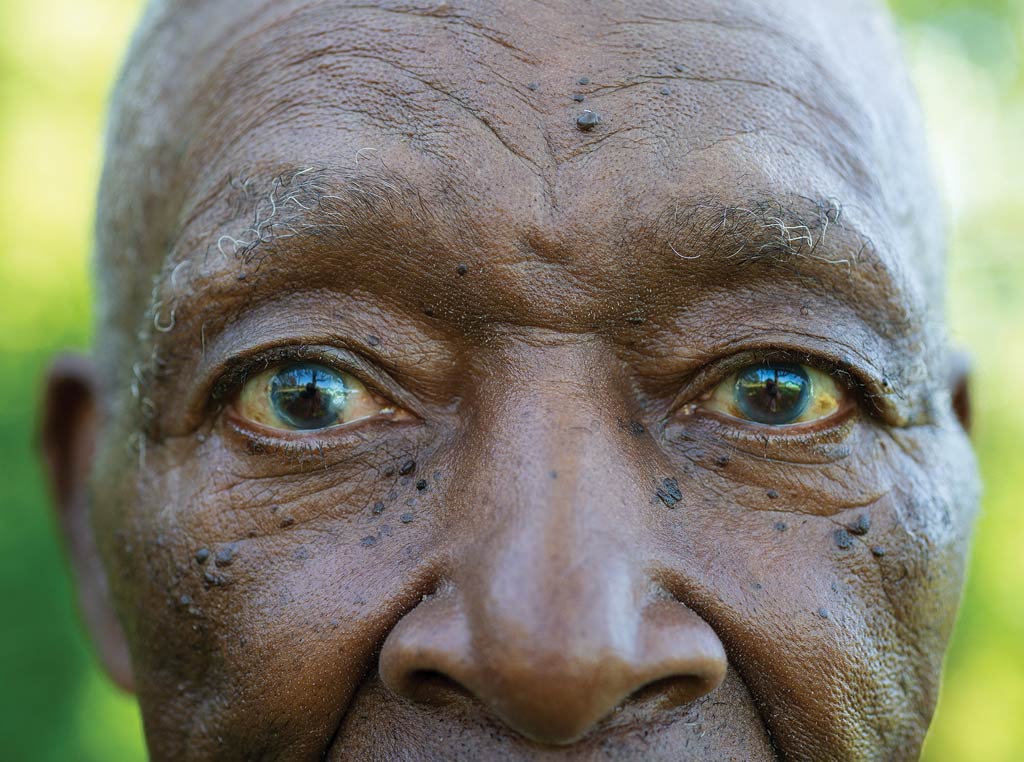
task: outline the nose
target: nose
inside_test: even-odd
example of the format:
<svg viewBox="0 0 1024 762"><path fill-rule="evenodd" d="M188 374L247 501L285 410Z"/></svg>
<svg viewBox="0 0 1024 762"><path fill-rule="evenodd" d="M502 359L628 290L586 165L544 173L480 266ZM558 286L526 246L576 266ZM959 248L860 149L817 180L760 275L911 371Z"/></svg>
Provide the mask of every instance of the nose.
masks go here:
<svg viewBox="0 0 1024 762"><path fill-rule="evenodd" d="M655 711L687 703L714 690L725 676L726 658L721 643L710 627L686 607L674 600L656 599L638 607L610 589L602 607L595 608L589 595L585 612L576 601L562 600L544 614L524 621L514 616L501 616L502 601L494 601L486 620L469 615L458 594L429 600L407 615L390 634L380 656L380 672L383 682L394 692L417 703L437 703L456 693L470 694L515 732L540 743L562 745L578 740L632 695L643 693L657 700Z"/></svg>
<svg viewBox="0 0 1024 762"><path fill-rule="evenodd" d="M654 711L693 700L714 690L724 678L727 662L723 646L710 625L686 605L663 591L644 567L642 511L650 508L640 467L630 466L628 434L617 425L601 426L591 410L574 409L565 396L557 406L518 406L511 399L507 421L498 410L487 424L488 438L474 437L475 452L465 453L459 481L465 492L452 498L460 506L474 506L474 515L464 521L474 529L452 558L445 587L407 613L386 638L380 657L380 677L392 691L415 702L440 702L456 693L469 694L517 733L544 744L568 744L582 737L623 702L641 691ZM507 485L496 481L494 463L501 462L498 448L506 458L511 450L516 468Z"/></svg>

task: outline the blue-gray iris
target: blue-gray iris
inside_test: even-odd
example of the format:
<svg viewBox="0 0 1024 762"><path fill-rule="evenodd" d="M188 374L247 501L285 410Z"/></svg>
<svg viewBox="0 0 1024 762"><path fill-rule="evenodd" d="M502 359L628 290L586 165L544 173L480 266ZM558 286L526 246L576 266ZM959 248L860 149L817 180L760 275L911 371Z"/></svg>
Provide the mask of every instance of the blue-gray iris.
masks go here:
<svg viewBox="0 0 1024 762"><path fill-rule="evenodd" d="M806 410L811 398L811 382L805 370L800 365L784 363L766 363L745 367L737 376L735 392L736 404L745 417L754 422L771 425L781 425L792 423Z"/></svg>
<svg viewBox="0 0 1024 762"><path fill-rule="evenodd" d="M270 386L270 399L273 410L285 423L297 429L319 429L335 424L344 413L347 403L346 399L351 390L340 373L315 363L301 363L285 367L273 377Z"/></svg>

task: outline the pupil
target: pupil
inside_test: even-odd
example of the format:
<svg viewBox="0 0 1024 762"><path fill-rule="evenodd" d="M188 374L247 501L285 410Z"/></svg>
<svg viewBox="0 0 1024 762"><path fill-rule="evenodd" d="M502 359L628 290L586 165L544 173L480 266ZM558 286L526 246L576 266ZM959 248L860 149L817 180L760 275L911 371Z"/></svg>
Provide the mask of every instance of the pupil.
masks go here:
<svg viewBox="0 0 1024 762"><path fill-rule="evenodd" d="M800 365L781 363L750 365L738 374L736 385L736 403L745 417L754 422L772 425L783 425L792 422L804 412L810 400L810 379Z"/></svg>
<svg viewBox="0 0 1024 762"><path fill-rule="evenodd" d="M276 414L286 423L298 429L317 429L335 424L344 413L347 394L351 391L340 374L322 366L310 363L303 363L286 367L273 378L270 385L271 403Z"/></svg>

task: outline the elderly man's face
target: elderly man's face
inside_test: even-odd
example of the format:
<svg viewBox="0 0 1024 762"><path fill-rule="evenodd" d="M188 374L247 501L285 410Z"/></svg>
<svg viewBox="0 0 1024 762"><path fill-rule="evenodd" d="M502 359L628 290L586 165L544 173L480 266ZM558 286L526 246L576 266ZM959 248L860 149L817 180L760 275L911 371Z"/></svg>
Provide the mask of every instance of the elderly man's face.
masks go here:
<svg viewBox="0 0 1024 762"><path fill-rule="evenodd" d="M138 691L153 759L410 760L552 759L914 759L934 706L942 656L955 610L975 489L973 461L960 422L938 296L942 240L890 31L872 10L844 13L778 3L363 5L318 2L185 8L151 19L127 69L101 203L101 263L107 272L99 383L67 364L53 375L45 440L84 586L84 604L114 672ZM88 507L132 661L124 667L82 520Z"/></svg>

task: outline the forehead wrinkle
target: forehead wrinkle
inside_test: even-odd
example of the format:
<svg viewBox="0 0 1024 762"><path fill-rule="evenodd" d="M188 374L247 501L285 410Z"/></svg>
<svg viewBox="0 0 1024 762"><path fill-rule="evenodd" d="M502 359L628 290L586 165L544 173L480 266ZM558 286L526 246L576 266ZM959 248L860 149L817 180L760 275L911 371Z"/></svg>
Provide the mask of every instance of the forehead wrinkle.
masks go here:
<svg viewBox="0 0 1024 762"><path fill-rule="evenodd" d="M458 169L459 157L447 147L454 122L469 120L471 137L493 141L532 174L540 173L545 156L544 140L521 119L532 107L523 82L503 73L501 67L516 64L521 68L531 60L505 36L464 14L419 12L415 9L314 2L279 15L230 46L211 69L213 76L199 119L209 133L220 136L222 153L260 126L288 121L294 127L306 122L320 123L326 117L375 128L384 134L411 139L414 147L450 160L451 169ZM501 115L511 101L523 107L516 119L506 120ZM489 88L480 88L482 69L493 78ZM476 79L452 75L467 68L477 72ZM390 15L401 20L382 23L380 17Z"/></svg>
<svg viewBox="0 0 1024 762"><path fill-rule="evenodd" d="M298 11L294 5L258 27L257 31L240 38L236 37L236 42L227 48L227 52L212 69L219 71L222 89L206 100L217 103L222 97L257 98L267 97L267 93L277 92L278 101L265 101L248 110L242 117L227 114L225 109L213 109L208 127L210 132L234 131L237 135L236 141L243 139L259 126L277 120L283 114L287 114L288 121L296 117L294 110L301 116L305 113L301 106L290 110L289 106L297 103L302 99L294 94L293 85L302 79L302 74L285 73L273 61L279 61L289 65L307 64L313 72L323 72L319 60L307 50L298 49L288 44L289 40L308 39L310 35L308 24L304 27L295 15ZM644 36L640 43L623 47L623 53L629 53L630 57L618 57L612 63L608 75L618 77L624 65L639 66L646 59L665 61L674 60L681 47L691 59L688 70L681 79L692 79L695 84L723 84L725 80L746 80L746 77L723 77L720 83L704 82L709 78L702 73L701 68L721 67L727 63L734 66L728 55L724 59L722 53L743 53L742 45L737 47L736 39L724 39L725 46L713 45L710 51L688 44L681 45L677 34L663 33L667 25L662 18L656 26L662 33ZM430 44L429 35L421 33L420 29L433 29L441 20L430 8L416 9L408 13L396 6L392 8L384 8L383 13L401 17L417 18L415 32L405 35L391 34L385 44L394 46L394 38L400 38L406 47L402 55L436 62L436 51ZM673 152L685 157L686 151L679 152L680 144L692 143L694 135L690 134L693 129L707 128L705 122L714 122L721 119L722 114L716 114L714 118L706 119L701 114L690 128L679 130L678 120L668 123L658 136L663 146L668 149L666 158ZM466 19L473 19L473 14L460 11L446 14L451 18L459 18L459 24L470 28L479 27L487 30L481 37L492 43L495 50L507 50L508 35L502 35L497 40L493 39L493 13L486 23L473 24ZM351 29L339 30L336 17L333 25L324 25L312 35L325 40L323 50L329 52L339 46L343 49L349 44ZM473 112L472 118L499 137L504 130L504 124L500 128L482 121L481 114L487 114L485 119L491 119L487 105L458 97L463 103L455 103L462 112ZM298 10L305 13L322 12L324 8L334 11L347 10L351 12L361 13L383 9L361 6L346 6L342 4L307 3L301 5ZM573 136L571 146L575 147L590 141L602 141L609 147L622 144L609 140L596 133L592 136L581 136L571 129L565 129L564 134ZM757 25L718 21L714 18L709 21L698 20L698 25L717 27L734 30L739 27L758 28L764 20L759 18ZM579 35L583 40L583 47L575 46L572 52L581 53L580 60L585 64L587 51L586 42L596 39L592 23L587 31ZM512 48L512 58L521 64L530 62L538 57L521 53L530 46L516 43ZM255 57L244 50L259 41L262 35L275 35L265 50ZM374 37L367 37L367 31L356 29L357 42L375 50L382 41ZM562 197L575 192L578 178L574 176L566 178L567 182L554 186ZM375 111L374 122L388 126L383 118L392 112L380 111L380 104L363 104L359 107L366 111ZM518 104L531 104L514 87L503 87L498 102L508 93L515 93L513 101ZM458 161L459 157L445 157L449 160L445 168L457 173L461 171L460 165L466 165L466 161ZM554 152L556 162L564 149L555 142L548 141L545 136L545 150ZM605 8L597 8L604 28L613 12ZM846 141L832 141L832 147L839 143L839 151L856 155L856 151L847 151ZM550 36L561 39L564 35L564 24L552 31ZM526 38L531 44L537 39L546 38L543 34L531 32ZM338 87L340 80L334 80L330 92L331 96L345 89ZM557 51L551 62L564 61L564 51ZM544 200L548 205L559 200L549 193ZM823 86L825 91L836 90L830 80ZM233 145L230 140L221 144L219 152L224 153L227 145ZM712 15L721 11L704 8L704 12ZM713 125L718 135L722 134L721 125ZM306 115L316 119L323 119L323 114ZM714 138L719 143L724 139L735 139L727 134L725 138ZM789 35L778 33L779 39L785 39ZM266 76L274 76L276 80L267 81ZM693 24L692 19L677 20ZM473 9L478 16L487 14ZM203 144L204 140L195 140L194 144ZM340 43L330 35L335 35L341 39ZM814 57L809 54L805 58L812 61ZM251 79L251 87L243 86ZM530 110L537 111L535 106L529 105ZM442 62L452 62L442 56ZM626 130L616 135L626 136ZM425 113L421 107L416 114ZM447 102L451 103L452 99L445 96ZM200 157L204 159L210 158L204 154ZM548 70L558 69L549 65ZM445 69L434 65L433 69ZM597 87L603 87L598 79ZM747 61L743 64L749 66L751 62ZM232 65L222 65L226 61ZM288 25L294 22L294 28ZM442 90L451 90L445 86ZM493 66L489 70L493 74Z"/></svg>
<svg viewBox="0 0 1024 762"><path fill-rule="evenodd" d="M215 69L221 72L219 95L209 100L220 105L210 113L209 133L234 135L217 149L223 154L258 129L288 129L325 119L367 121L385 134L401 133L426 155L437 158L458 190L473 187L467 172L494 158L486 146L498 147L525 171L522 188L538 188L537 213L549 220L551 208L566 204L578 183L562 173L563 165L589 160L595 152L659 150L667 167L692 152L765 132L778 142L805 149L812 146L842 177L855 178L860 186L876 183L869 148L857 139L863 125L848 122L858 114L840 81L809 52L800 51L809 73L754 80L742 54L745 49L765 46L727 38L716 44L709 63L700 38L684 41L664 27L701 25L755 35L761 31L780 45L798 39L784 29L727 20L658 17L658 32L644 35L640 57L634 44L584 91L597 103L610 98L606 128L584 136L567 124L552 124L553 109L530 98L514 74L541 58L496 29L495 14L473 9L486 23L463 10L406 9L315 3L301 6L301 13L314 14L303 22L292 8L235 45ZM421 65L420 61L436 62L438 51L429 43L438 35L464 59L474 61L498 87L474 89L453 66ZM371 20L339 30L337 12L357 15L380 10L382 15L417 18L412 29L397 28L383 41ZM662 80L681 83L694 90L681 104L651 105L650 92L623 100L632 88L655 87ZM420 91L433 94L424 100L413 90L396 94L395 83L357 68L363 60L399 73ZM726 88L715 100L738 100L746 106L739 113L701 109L706 87ZM457 45L465 37L438 25L455 23L489 46L487 56ZM654 63L672 60L682 48L690 61L687 72L658 75ZM302 81L329 76L329 99L307 98ZM245 52L270 34L269 57L282 63L273 67ZM589 57L595 34L582 32L572 46L583 62ZM491 48L519 64L518 70L507 74L491 62ZM776 92L800 106L799 120L771 99ZM240 117L227 107L234 98L258 100ZM469 129L438 113L447 109L478 129ZM357 102L344 85L350 76L352 88L373 96ZM603 26L618 24L610 10L599 9ZM319 39L313 50L294 44ZM461 131L463 136L453 148L450 134ZM453 64L450 51L439 54L442 62ZM627 72L649 66L651 72L631 75ZM563 62L565 53L558 51L550 62ZM737 98L737 87L755 93ZM261 88L256 86L265 76L274 78ZM527 35L528 44L542 35Z"/></svg>
<svg viewBox="0 0 1024 762"><path fill-rule="evenodd" d="M571 129L571 107L552 111L553 102L528 93L523 84L531 77L567 67L583 69L592 54L607 53L604 28L622 23L609 10L601 10L598 30L583 29L560 47L573 49L580 63L571 64L564 50L547 50L546 58L514 43L495 26L509 19L496 19L485 10L408 13L403 9L316 3L281 16L235 44L214 70L220 74L214 103L240 97L260 99L237 124L212 124L211 131L219 134L226 127L241 135L286 113L290 121L312 116L308 111L316 99L303 96L301 79L325 77L374 94L356 104L343 88L333 87L331 103L317 103L315 108L363 119L388 133L406 132L427 151L442 150L429 98L418 98L417 89L431 92L459 114L471 120L534 174L552 173L558 164L579 154L580 146L606 137L601 135L580 135ZM709 62L707 35L688 35L691 39L681 40L678 33L659 28L604 64L592 88L580 88L590 97L603 98L637 85L664 79L698 85L738 85L769 90L760 101L780 92L809 113L808 120L831 123L851 146L865 125L848 122L857 109L850 108L841 83L821 63L813 73L801 74L789 63L762 83L753 73L764 69L764 60L743 64L746 48L764 49L763 39L748 45L734 35L757 29L754 24L722 24L731 36L717 40ZM659 62L666 67L682 53L691 72L659 78L655 73ZM384 37L375 18L389 13L418 20L412 25L391 26ZM524 35L528 43L565 37L559 29ZM693 19L661 19L658 27L691 26ZM643 113L644 103L622 103L621 113ZM671 126L677 143L683 133L700 124ZM528 70L541 60L558 65L532 73ZM405 77L413 84L414 90L405 93L395 80ZM645 127L657 133L660 114L656 111ZM353 70L368 61L386 72ZM465 43L466 38L486 40L487 50ZM462 77L460 63L472 64L473 77ZM554 130L551 117L566 121L562 130ZM567 80L559 84L567 103L570 90ZM828 98L842 107L829 108L818 103ZM774 69L789 49L769 61ZM339 15L353 22L339 29ZM458 156L445 155L457 171ZM681 113L687 122L694 122L695 114ZM268 54L279 63L267 67ZM491 80L485 88L479 72ZM555 84L548 75L546 90ZM361 14L379 10L364 20ZM801 60L814 60L809 52Z"/></svg>

